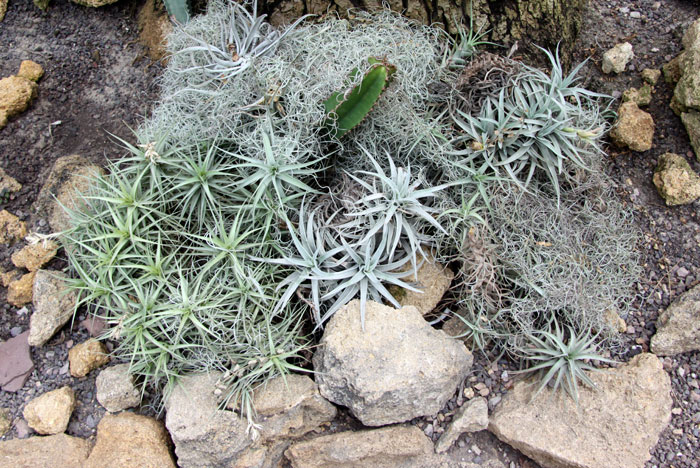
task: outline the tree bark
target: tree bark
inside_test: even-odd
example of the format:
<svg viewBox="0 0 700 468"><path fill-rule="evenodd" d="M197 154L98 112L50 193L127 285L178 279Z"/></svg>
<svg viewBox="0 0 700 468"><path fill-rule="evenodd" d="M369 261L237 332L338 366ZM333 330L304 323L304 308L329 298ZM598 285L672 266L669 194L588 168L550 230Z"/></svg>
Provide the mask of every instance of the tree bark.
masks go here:
<svg viewBox="0 0 700 468"><path fill-rule="evenodd" d="M509 47L517 40L521 51L534 52L533 43L552 51L559 45L561 55L564 62L568 64L576 37L580 29L586 0L386 0L386 4L393 10L425 24L438 23L451 34L455 34L460 23L468 27L470 23L469 14L473 12L473 26L489 32L485 37L490 41ZM307 13L319 15L329 12L335 12L342 17L347 17L347 10L353 8L368 10L375 10L382 7L381 0L263 0L259 2L264 12L269 14L273 24L286 23Z"/></svg>

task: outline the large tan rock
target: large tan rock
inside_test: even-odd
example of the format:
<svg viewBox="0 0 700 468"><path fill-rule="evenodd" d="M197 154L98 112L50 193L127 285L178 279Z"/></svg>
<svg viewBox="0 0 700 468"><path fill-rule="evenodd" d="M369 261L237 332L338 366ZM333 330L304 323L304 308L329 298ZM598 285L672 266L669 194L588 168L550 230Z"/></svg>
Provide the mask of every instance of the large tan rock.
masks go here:
<svg viewBox="0 0 700 468"><path fill-rule="evenodd" d="M0 244L4 244L11 243L23 238L27 235L26 223L24 221L20 221L18 217L3 209L0 213Z"/></svg>
<svg viewBox="0 0 700 468"><path fill-rule="evenodd" d="M36 94L37 86L35 82L19 76L12 76L0 79L0 114L3 118L1 120L5 120L10 117L25 111ZM0 129L6 124L0 123Z"/></svg>
<svg viewBox="0 0 700 468"><path fill-rule="evenodd" d="M654 130L654 123L651 115L646 112L641 110L636 103L629 101L622 104L618 111L618 120L614 127L610 133L612 139L619 147L628 147L634 151L642 152L651 149L652 145Z"/></svg>
<svg viewBox="0 0 700 468"><path fill-rule="evenodd" d="M360 301L354 300L336 312L329 322L313 359L316 381L323 396L334 403L346 406L364 425L377 426L406 421L420 416L436 414L455 392L457 386L465 377L473 362L472 355L462 343L431 327L414 306L396 309L370 301L366 303L364 330L361 324Z"/></svg>
<svg viewBox="0 0 700 468"><path fill-rule="evenodd" d="M95 8L108 5L114 3L119 0L71 0L75 3L83 6Z"/></svg>
<svg viewBox="0 0 700 468"><path fill-rule="evenodd" d="M291 461L293 468L403 468L424 466L421 460L430 459L433 446L431 442L417 426L393 426L385 428L355 432L351 431L321 436L311 440L293 444L284 454Z"/></svg>
<svg viewBox="0 0 700 468"><path fill-rule="evenodd" d="M660 196L664 198L668 206L687 204L691 203L700 197L700 177L692 169L684 157L673 153L664 153L659 158L657 167L653 176L653 182Z"/></svg>
<svg viewBox="0 0 700 468"><path fill-rule="evenodd" d="M15 468L83 468L83 464L87 458L90 451L90 443L86 440L64 434L58 434L45 437L33 437L26 439L14 439L7 441L0 441L0 466Z"/></svg>
<svg viewBox="0 0 700 468"><path fill-rule="evenodd" d="M409 306L414 306L424 315L432 311L437 305L445 293L449 288L454 277L454 273L447 267L439 264L431 256L427 254L417 272L417 278L412 274L401 279L403 280L416 283L416 287L422 292L416 292L404 289L400 289L397 299L399 303L402 307Z"/></svg>
<svg viewBox="0 0 700 468"><path fill-rule="evenodd" d="M656 325L657 331L651 340L651 351L656 355L669 356L686 352L700 350L700 284L687 291L675 300L659 317Z"/></svg>
<svg viewBox="0 0 700 468"><path fill-rule="evenodd" d="M627 42L616 44L614 47L604 53L602 63L602 71L607 74L613 73L618 74L623 73L627 64L634 56L632 44Z"/></svg>
<svg viewBox="0 0 700 468"><path fill-rule="evenodd" d="M80 209L85 202L80 195L88 190L94 178L102 173L102 169L79 155L69 155L56 160L38 196L34 206L39 215L47 218L50 225L54 232L65 231L71 227L70 218L65 209L72 210Z"/></svg>
<svg viewBox="0 0 700 468"><path fill-rule="evenodd" d="M1 22L4 18L7 10L8 0L0 0L0 20Z"/></svg>
<svg viewBox="0 0 700 468"><path fill-rule="evenodd" d="M652 354L639 354L626 365L616 369L590 374L598 389L580 388L578 405L564 392L553 393L548 387L533 399L538 384L527 380L518 382L504 398L491 417L489 428L499 439L519 450L543 466L549 468L641 468L650 457L650 451L656 444L660 434L670 421L672 404L670 379L658 358Z"/></svg>
<svg viewBox="0 0 700 468"><path fill-rule="evenodd" d="M73 391L68 385L61 388L45 393L31 400L25 407L23 411L23 415L29 426L38 433L44 435L56 434L64 432L67 427L72 413L76 405L76 399Z"/></svg>
<svg viewBox="0 0 700 468"><path fill-rule="evenodd" d="M16 307L21 307L33 301L33 285L36 273L37 272L30 272L13 281L8 284L7 301L8 303Z"/></svg>
<svg viewBox="0 0 700 468"><path fill-rule="evenodd" d="M77 298L75 292L66 292L65 280L66 276L63 272L39 270L34 277L33 296L34 311L30 319L29 345L34 346L43 346L72 316Z"/></svg>
<svg viewBox="0 0 700 468"><path fill-rule="evenodd" d="M467 401L455 414L453 420L446 430L435 445L435 451L439 453L447 451L462 434L467 433L475 432L487 429L489 421L488 418L488 405L486 399L482 397L478 397Z"/></svg>
<svg viewBox="0 0 700 468"><path fill-rule="evenodd" d="M74 377L84 377L93 370L107 364L110 360L106 346L101 342L93 338L72 347L69 351L69 362L70 374Z"/></svg>
<svg viewBox="0 0 700 468"><path fill-rule="evenodd" d="M58 248L57 243L51 240L46 240L27 245L20 250L12 254L11 259L14 265L19 268L25 268L30 271L34 272L50 261L56 255Z"/></svg>
<svg viewBox="0 0 700 468"><path fill-rule="evenodd" d="M161 423L152 418L125 412L118 415L106 414L99 423L97 430L97 441L89 457L82 468L177 468L169 449L170 440L167 432Z"/></svg>
<svg viewBox="0 0 700 468"><path fill-rule="evenodd" d="M672 107L677 113L686 111L689 109L700 110L700 49L686 49L683 53L679 62L680 72L680 77L674 91Z"/></svg>
<svg viewBox="0 0 700 468"><path fill-rule="evenodd" d="M157 2L154 0L147 0L141 8L138 14L139 42L148 49L148 55L151 60L157 61L162 59L166 56L167 37L172 31L172 24L164 7L162 2Z"/></svg>

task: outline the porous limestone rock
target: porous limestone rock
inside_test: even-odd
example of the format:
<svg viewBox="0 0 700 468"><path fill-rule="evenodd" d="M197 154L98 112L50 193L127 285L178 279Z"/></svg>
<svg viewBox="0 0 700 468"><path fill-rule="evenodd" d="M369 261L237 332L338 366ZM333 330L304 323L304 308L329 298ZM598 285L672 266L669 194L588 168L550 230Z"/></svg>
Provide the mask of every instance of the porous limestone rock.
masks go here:
<svg viewBox="0 0 700 468"><path fill-rule="evenodd" d="M652 86L656 85L661 75L661 70L655 69L651 69L647 68L641 71L641 76L643 81L648 84Z"/></svg>
<svg viewBox="0 0 700 468"><path fill-rule="evenodd" d="M65 274L58 271L52 271L38 270L35 275L33 286L33 299L34 311L30 319L29 345L34 346L42 346L69 320L73 312L77 298L75 292L68 292L65 288Z"/></svg>
<svg viewBox="0 0 700 468"><path fill-rule="evenodd" d="M15 179L9 175L0 167L0 199L10 193L16 193L21 189L22 185Z"/></svg>
<svg viewBox="0 0 700 468"><path fill-rule="evenodd" d="M700 18L693 22L689 28L687 29L682 38L682 44L685 49L695 49L700 50Z"/></svg>
<svg viewBox="0 0 700 468"><path fill-rule="evenodd" d="M652 354L645 353L636 356L627 364L618 368L589 374L598 388L580 387L578 405L566 393L546 388L536 397L537 383L529 380L520 381L505 396L491 417L488 429L504 442L519 450L542 466L550 468L598 468L603 467L640 468L651 458L650 451L656 444L660 434L670 421L672 404L670 379L658 358Z"/></svg>
<svg viewBox="0 0 700 468"><path fill-rule="evenodd" d="M676 113L682 113L689 109L700 110L700 49L686 49L683 54L679 62L680 72L680 77L674 90L673 99L671 106Z"/></svg>
<svg viewBox="0 0 700 468"><path fill-rule="evenodd" d="M27 235L26 223L24 221L20 221L18 217L3 209L0 213L0 244L6 244L11 243L23 238Z"/></svg>
<svg viewBox="0 0 700 468"><path fill-rule="evenodd" d="M671 206L691 203L695 200L700 197L700 177L692 169L687 161L682 156L672 153L665 153L660 156L653 178L653 182L659 193L665 200L667 205Z"/></svg>
<svg viewBox="0 0 700 468"><path fill-rule="evenodd" d="M623 103L630 101L636 103L640 107L648 106L651 102L652 94L653 90L651 86L645 83L640 89L632 88L625 90L622 96Z"/></svg>
<svg viewBox="0 0 700 468"><path fill-rule="evenodd" d="M634 56L632 44L627 42L616 44L614 47L604 53L602 64L602 71L607 74L613 73L618 74L623 73L627 64Z"/></svg>
<svg viewBox="0 0 700 468"><path fill-rule="evenodd" d="M1 22L4 18L7 10L8 3L8 0L0 0L0 20Z"/></svg>
<svg viewBox="0 0 700 468"><path fill-rule="evenodd" d="M359 431L350 431L321 436L314 439L293 444L284 454L291 461L293 468L359 468L363 467L382 468L404 468L425 466L420 462L431 456L434 446L417 426L392 426L387 428Z"/></svg>
<svg viewBox="0 0 700 468"><path fill-rule="evenodd" d="M92 179L102 173L102 169L79 155L72 155L62 157L56 160L38 196L34 206L39 216L46 218L54 232L60 232L71 228L70 218L63 207L72 210L79 209L84 203L80 195L89 189Z"/></svg>
<svg viewBox="0 0 700 468"><path fill-rule="evenodd" d="M0 408L0 437L4 436L10 429L12 424L12 418L9 409L5 408Z"/></svg>
<svg viewBox="0 0 700 468"><path fill-rule="evenodd" d="M14 439L6 441L0 441L0 466L16 468L83 468L83 464L87 458L90 451L90 445L87 440L62 434L43 437L33 437L25 439Z"/></svg>
<svg viewBox="0 0 700 468"><path fill-rule="evenodd" d="M4 287L7 287L13 282L22 277L21 271L15 269L7 272L5 272L0 269L0 281Z"/></svg>
<svg viewBox="0 0 700 468"><path fill-rule="evenodd" d="M489 421L488 416L488 404L485 398L481 397L477 397L469 400L461 407L456 412L451 423L435 445L435 451L439 453L447 451L462 434L467 433L475 432L487 429Z"/></svg>
<svg viewBox="0 0 700 468"><path fill-rule="evenodd" d="M87 7L96 8L108 5L114 3L119 0L71 0L75 3Z"/></svg>
<svg viewBox="0 0 700 468"><path fill-rule="evenodd" d="M662 71L664 76L665 81L670 84L676 84L680 80L681 76L681 71L680 64L683 57L683 53L682 53L672 59L662 67Z"/></svg>
<svg viewBox="0 0 700 468"><path fill-rule="evenodd" d="M169 449L170 441L167 431L160 422L152 418L127 412L118 415L106 414L98 424L96 444L82 468L177 468Z"/></svg>
<svg viewBox="0 0 700 468"><path fill-rule="evenodd" d="M23 415L29 426L38 433L44 435L48 435L61 433L65 431L67 427L72 413L76 405L76 399L73 390L67 386L43 394L31 400L25 407L23 411Z"/></svg>
<svg viewBox="0 0 700 468"><path fill-rule="evenodd" d="M651 351L655 354L663 356L670 356L681 353L700 350L700 285L696 285L673 301L659 317L656 326L658 331L651 339Z"/></svg>
<svg viewBox="0 0 700 468"><path fill-rule="evenodd" d="M216 394L217 386L222 374L213 372L211 373L185 377L180 380L165 401L166 415L165 423L174 443L179 466L183 468L228 468L234 466L237 459L253 442L246 433L247 421L234 412L219 409L219 402Z"/></svg>
<svg viewBox="0 0 700 468"><path fill-rule="evenodd" d="M36 271L51 260L56 255L58 248L58 244L51 240L46 240L27 245L20 250L12 254L11 259L14 265L19 268L25 268L32 272Z"/></svg>
<svg viewBox="0 0 700 468"><path fill-rule="evenodd" d="M0 79L0 128L5 126L8 118L18 114L26 110L32 100L36 96L37 88L36 83L23 77L17 76L11 76Z"/></svg>
<svg viewBox="0 0 700 468"><path fill-rule="evenodd" d="M8 303L16 307L21 307L33 301L33 285L36 273L37 272L30 272L13 281L8 284L7 301Z"/></svg>
<svg viewBox="0 0 700 468"><path fill-rule="evenodd" d="M346 406L364 425L377 426L406 421L416 417L437 413L454 393L457 386L466 376L473 362L472 355L462 343L431 327L414 306L395 309L369 300L366 305L364 331L360 319L360 301L353 300L335 313L329 322L313 359L316 381L323 396L334 403Z"/></svg>
<svg viewBox="0 0 700 468"><path fill-rule="evenodd" d="M249 434L247 420L236 412L219 409L222 388L220 384L221 373L211 373L184 378L166 401L166 425L173 438L179 465L183 468L228 468L233 466L243 468L271 468L277 466L290 442L332 420L336 413L335 407L321 397L315 384L308 376L294 374L273 379L257 389L253 396L253 405L255 409L258 438L254 441Z"/></svg>
<svg viewBox="0 0 700 468"><path fill-rule="evenodd" d="M70 374L74 377L83 377L93 370L107 364L110 360L106 346L101 342L93 338L72 347L69 351L69 362Z"/></svg>
<svg viewBox="0 0 700 468"><path fill-rule="evenodd" d="M640 109L636 103L632 102L624 102L620 107L618 111L618 119L614 127L610 133L612 140L619 146L624 147L628 147L634 151L638 151L642 152L651 149L652 145L654 130L654 123L650 114Z"/></svg>
<svg viewBox="0 0 700 468"><path fill-rule="evenodd" d="M691 110L680 115L687 132L697 160L700 161L700 112Z"/></svg>
<svg viewBox="0 0 700 468"><path fill-rule="evenodd" d="M121 364L109 367L101 371L96 378L96 397L99 403L109 412L118 412L138 405L141 400L139 391L134 384L132 375L129 372L129 364Z"/></svg>
<svg viewBox="0 0 700 468"><path fill-rule="evenodd" d="M146 0L138 14L139 42L147 48L149 59L156 61L161 60L166 56L167 50L167 38L172 30L172 23L162 2L157 2L154 0Z"/></svg>
<svg viewBox="0 0 700 468"><path fill-rule="evenodd" d="M402 278L403 281L413 283L422 292L416 292L400 288L396 298L402 307L409 306L414 306L424 315L431 312L437 305L445 293L449 288L454 277L454 273L447 267L439 264L434 260L432 255L426 255L417 271L417 277L412 274ZM420 255L417 262L421 262Z"/></svg>
<svg viewBox="0 0 700 468"><path fill-rule="evenodd" d="M7 392L15 392L21 388L29 377L34 369L34 365L31 356L28 341L29 332L27 331L5 341L0 343L0 390Z"/></svg>
<svg viewBox="0 0 700 468"><path fill-rule="evenodd" d="M37 83L39 79L43 76L44 72L43 68L37 63L30 60L25 60L21 62L19 71L17 75L18 76Z"/></svg>

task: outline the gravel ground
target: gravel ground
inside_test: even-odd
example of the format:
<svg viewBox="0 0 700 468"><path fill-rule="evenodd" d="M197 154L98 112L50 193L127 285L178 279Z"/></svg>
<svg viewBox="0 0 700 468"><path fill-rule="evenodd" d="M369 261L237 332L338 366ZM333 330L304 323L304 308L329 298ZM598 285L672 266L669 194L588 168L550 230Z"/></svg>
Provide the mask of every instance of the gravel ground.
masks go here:
<svg viewBox="0 0 700 468"><path fill-rule="evenodd" d="M129 128L138 125L157 95L156 78L161 67L144 58L144 49L138 45L135 18L141 1L124 1L98 9L83 8L66 0L54 0L48 13L42 13L28 0L11 0L5 20L0 25L0 77L16 73L21 60L31 59L43 65L47 73L39 84L39 95L30 109L0 130L0 165L23 185L22 190L0 206L27 220L34 229L46 230L46 221L32 216L31 206L54 160L76 152L99 164L119 155L119 150L109 139L108 132L128 139ZM646 274L637 285L639 296L632 315L626 318L627 326L625 353L617 358L625 361L647 349L659 313L677 296L700 282L700 203L668 209L650 181L659 154L669 151L686 156L695 170L700 171L679 118L668 107L673 88L662 81L658 84L649 111L656 122L655 146L648 152L637 153L610 147L609 171L616 183L620 197L632 208L643 239L640 244ZM590 0L576 59L592 58L583 70L586 87L618 96L627 88L641 85L640 71L645 68L659 68L681 50L680 39L687 26L700 15L700 5L694 1L675 0L657 1ZM67 433L82 437L92 436L104 411L95 400L95 371L83 379L72 379L67 370L67 351L71 344L87 340L87 333L76 324L66 327L41 348L31 348L36 369L22 390L15 393L0 392L0 407L9 408L16 423L4 439L28 436L27 427L22 427L21 412L26 402L44 392L70 384L79 400ZM674 406L673 419L660 440L647 467L697 467L700 414L700 353L695 352L664 359L664 367L672 378ZM507 362L490 363L494 356L476 356L472 375L437 418L422 418L412 421L436 441L467 392L484 395L493 408L512 384L512 370ZM456 452L460 461L480 462L482 452L495 454L509 467L537 467L535 463L501 443L485 431L460 438ZM612 77L600 73L602 54L618 42L630 41L636 55L625 73ZM5 304L5 289L0 290L0 339L4 340L26 330L31 309L17 309ZM356 422L343 411L331 429L358 427ZM0 247L0 266L8 269L13 248ZM48 267L59 270L66 265L57 258ZM153 408L146 406L138 411L153 415Z"/></svg>

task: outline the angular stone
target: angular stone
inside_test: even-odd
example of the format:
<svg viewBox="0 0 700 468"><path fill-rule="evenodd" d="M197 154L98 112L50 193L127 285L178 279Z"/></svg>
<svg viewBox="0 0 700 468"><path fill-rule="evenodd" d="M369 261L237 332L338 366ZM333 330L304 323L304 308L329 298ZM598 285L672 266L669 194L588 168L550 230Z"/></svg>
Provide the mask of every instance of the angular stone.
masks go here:
<svg viewBox="0 0 700 468"><path fill-rule="evenodd" d="M671 153L665 153L660 156L653 178L653 182L657 189L661 197L665 199L667 205L671 206L691 203L695 200L700 197L700 177L694 172L685 158L679 155Z"/></svg>
<svg viewBox="0 0 700 468"><path fill-rule="evenodd" d="M691 49L695 49L700 50L700 19L696 19L691 25L684 34L682 38L682 45L686 50Z"/></svg>
<svg viewBox="0 0 700 468"><path fill-rule="evenodd" d="M96 8L114 3L119 0L71 0L75 3L84 6L89 7Z"/></svg>
<svg viewBox="0 0 700 468"><path fill-rule="evenodd" d="M488 416L488 404L485 398L479 397L468 400L455 414L452 422L444 433L435 445L435 451L439 453L447 451L462 434L467 433L475 432L487 429L489 421Z"/></svg>
<svg viewBox="0 0 700 468"><path fill-rule="evenodd" d="M204 374L182 378L165 401L166 415L165 423L174 443L179 466L183 468L227 468L235 466L236 461L253 442L246 433L247 422L235 412L219 409L219 402L215 393L222 374L213 372L208 374Z"/></svg>
<svg viewBox="0 0 700 468"><path fill-rule="evenodd" d="M11 259L14 265L19 268L25 268L30 271L36 271L51 260L56 254L59 247L57 243L51 240L47 240L28 245L12 254Z"/></svg>
<svg viewBox="0 0 700 468"><path fill-rule="evenodd" d="M635 88L631 88L623 92L622 98L623 102L634 102L640 107L648 106L651 102L652 94L652 88L649 84L645 84L639 89Z"/></svg>
<svg viewBox="0 0 700 468"><path fill-rule="evenodd" d="M7 118L19 114L27 109L31 101L36 96L37 85L35 82L19 76L12 76L0 79L0 114L2 114ZM1 128L5 125L0 125Z"/></svg>
<svg viewBox="0 0 700 468"><path fill-rule="evenodd" d="M0 438L4 436L10 429L12 425L12 419L10 411L6 408L0 408Z"/></svg>
<svg viewBox="0 0 700 468"><path fill-rule="evenodd" d="M85 328L91 337L97 337L101 335L106 325L106 323L104 319L91 314L79 323L79 327Z"/></svg>
<svg viewBox="0 0 700 468"><path fill-rule="evenodd" d="M404 289L400 289L397 299L399 303L402 307L409 306L414 306L424 315L432 311L437 305L442 298L444 294L449 288L454 277L454 273L448 268L437 263L430 254L423 261L417 272L417 278L412 274L401 279L404 281L416 283L416 287L423 292L416 292Z"/></svg>
<svg viewBox="0 0 700 468"><path fill-rule="evenodd" d="M95 339L90 339L74 346L69 351L69 362L70 374L74 377L84 377L92 371L110 362L107 347L101 342Z"/></svg>
<svg viewBox="0 0 700 468"><path fill-rule="evenodd" d="M153 0L147 0L141 8L138 14L139 42L148 49L148 55L151 60L158 61L164 58L167 52L167 38L172 30L172 24L162 4Z"/></svg>
<svg viewBox="0 0 700 468"><path fill-rule="evenodd" d="M631 44L627 42L623 43L617 44L611 49L604 53L603 57L602 68L603 73L609 74L612 72L619 74L623 72L628 62L634 57L633 48Z"/></svg>
<svg viewBox="0 0 700 468"><path fill-rule="evenodd" d="M38 270L34 279L33 295L34 312L30 319L30 326L29 345L34 346L43 346L72 316L77 298L74 291L67 292L65 288L65 274L58 271L52 271Z"/></svg>
<svg viewBox="0 0 700 468"><path fill-rule="evenodd" d="M129 364L120 364L103 369L96 378L96 397L99 403L109 412L118 412L136 406L140 403L141 399L140 393L134 384L132 375L129 372Z"/></svg>
<svg viewBox="0 0 700 468"><path fill-rule="evenodd" d="M684 112L688 109L700 110L700 49L696 50L686 50L683 54L680 64L681 76L674 90L673 100L675 101L676 105L674 110Z"/></svg>
<svg viewBox="0 0 700 468"><path fill-rule="evenodd" d="M21 278L22 274L20 271L15 269L8 272L0 272L0 280L3 286L7 287L13 282Z"/></svg>
<svg viewBox="0 0 700 468"><path fill-rule="evenodd" d="M1 22L4 18L7 10L8 0L0 0L0 20Z"/></svg>
<svg viewBox="0 0 700 468"><path fill-rule="evenodd" d="M82 468L177 468L169 449L170 442L167 431L159 421L148 417L125 412L118 415L106 414L99 423L97 430L97 439L96 444Z"/></svg>
<svg viewBox="0 0 700 468"><path fill-rule="evenodd" d="M100 168L79 155L71 155L60 158L55 162L39 195L35 204L35 208L39 216L46 217L54 232L65 231L71 227L70 218L63 207L72 210L78 209L85 203L81 198L81 194L87 191L91 184L91 180L103 172Z"/></svg>
<svg viewBox="0 0 700 468"><path fill-rule="evenodd" d="M663 356L670 356L686 352L700 350L700 285L696 285L673 301L671 305L659 316L656 326L658 331L651 339L651 351L655 354Z"/></svg>
<svg viewBox="0 0 700 468"><path fill-rule="evenodd" d="M433 449L432 443L417 426L392 426L385 428L353 432L351 431L321 436L314 439L293 444L285 453L286 457L291 461L293 468L359 468L363 467L382 468L404 468L422 466L417 463L420 459L430 455Z"/></svg>
<svg viewBox="0 0 700 468"><path fill-rule="evenodd" d="M19 71L17 75L18 76L34 82L36 82L43 76L44 72L43 68L37 63L30 60L25 60L21 62Z"/></svg>
<svg viewBox="0 0 700 468"><path fill-rule="evenodd" d="M420 416L436 414L454 393L457 386L465 377L473 362L472 356L462 343L431 327L414 306L396 310L369 300L366 305L364 331L361 325L359 300L353 300L334 314L328 324L313 361L316 381L323 396L334 403L346 406L365 425L376 426L406 421Z"/></svg>
<svg viewBox="0 0 700 468"><path fill-rule="evenodd" d="M28 341L29 332L27 331L0 344L0 388L6 392L15 392L21 388L29 377L34 369L34 365L30 353Z"/></svg>
<svg viewBox="0 0 700 468"><path fill-rule="evenodd" d="M24 221L20 221L18 217L3 209L0 213L0 244L4 244L11 243L23 238L27 235L26 223Z"/></svg>
<svg viewBox="0 0 700 468"><path fill-rule="evenodd" d="M6 194L18 192L22 186L17 180L10 176L0 167L0 197L6 196Z"/></svg>
<svg viewBox="0 0 700 468"><path fill-rule="evenodd" d="M290 374L284 378L280 377L271 380L264 386L255 391L253 403L259 418L258 422L262 427L260 431L262 439L266 441L290 437L299 437L317 428L324 423L332 421L337 412L334 406L321 396L314 381L306 375Z"/></svg>
<svg viewBox="0 0 700 468"><path fill-rule="evenodd" d="M675 84L680 80L681 76L681 71L680 64L683 57L683 53L682 53L675 57L662 67L662 69L665 81L670 84Z"/></svg>
<svg viewBox="0 0 700 468"><path fill-rule="evenodd" d="M14 439L7 441L0 441L0 461L3 467L22 468L82 468L85 461L90 451L90 443L86 440L64 434L58 434L45 437L33 437L26 439Z"/></svg>
<svg viewBox="0 0 700 468"><path fill-rule="evenodd" d="M646 83L652 86L656 85L661 75L661 70L656 69L652 69L646 68L641 73L642 80Z"/></svg>
<svg viewBox="0 0 700 468"><path fill-rule="evenodd" d="M33 285L36 273L37 272L31 272L21 276L20 278L12 282L8 285L7 300L8 303L16 307L21 307L33 301Z"/></svg>
<svg viewBox="0 0 700 468"><path fill-rule="evenodd" d="M640 468L651 458L650 451L656 444L660 434L670 421L672 404L670 379L656 355L646 353L635 356L629 363L619 368L589 374L598 389L580 388L578 405L567 394L546 389L533 398L537 390L536 381L519 381L503 399L491 418L489 430L501 440L519 450L543 466L554 468L597 468L601 467Z"/></svg>
<svg viewBox="0 0 700 468"><path fill-rule="evenodd" d="M618 121L610 133L612 140L619 146L624 147L628 147L634 151L638 151L642 152L651 149L652 145L654 130L654 123L650 114L639 109L636 103L632 102L625 102L620 107L618 111Z"/></svg>
<svg viewBox="0 0 700 468"><path fill-rule="evenodd" d="M681 118L687 132L697 160L700 161L700 112L692 110L681 114Z"/></svg>
<svg viewBox="0 0 700 468"><path fill-rule="evenodd" d="M67 427L72 413L76 405L76 399L73 391L68 385L61 388L45 393L33 399L26 405L23 411L23 415L29 426L38 433L44 435L48 435L61 433L65 431Z"/></svg>

